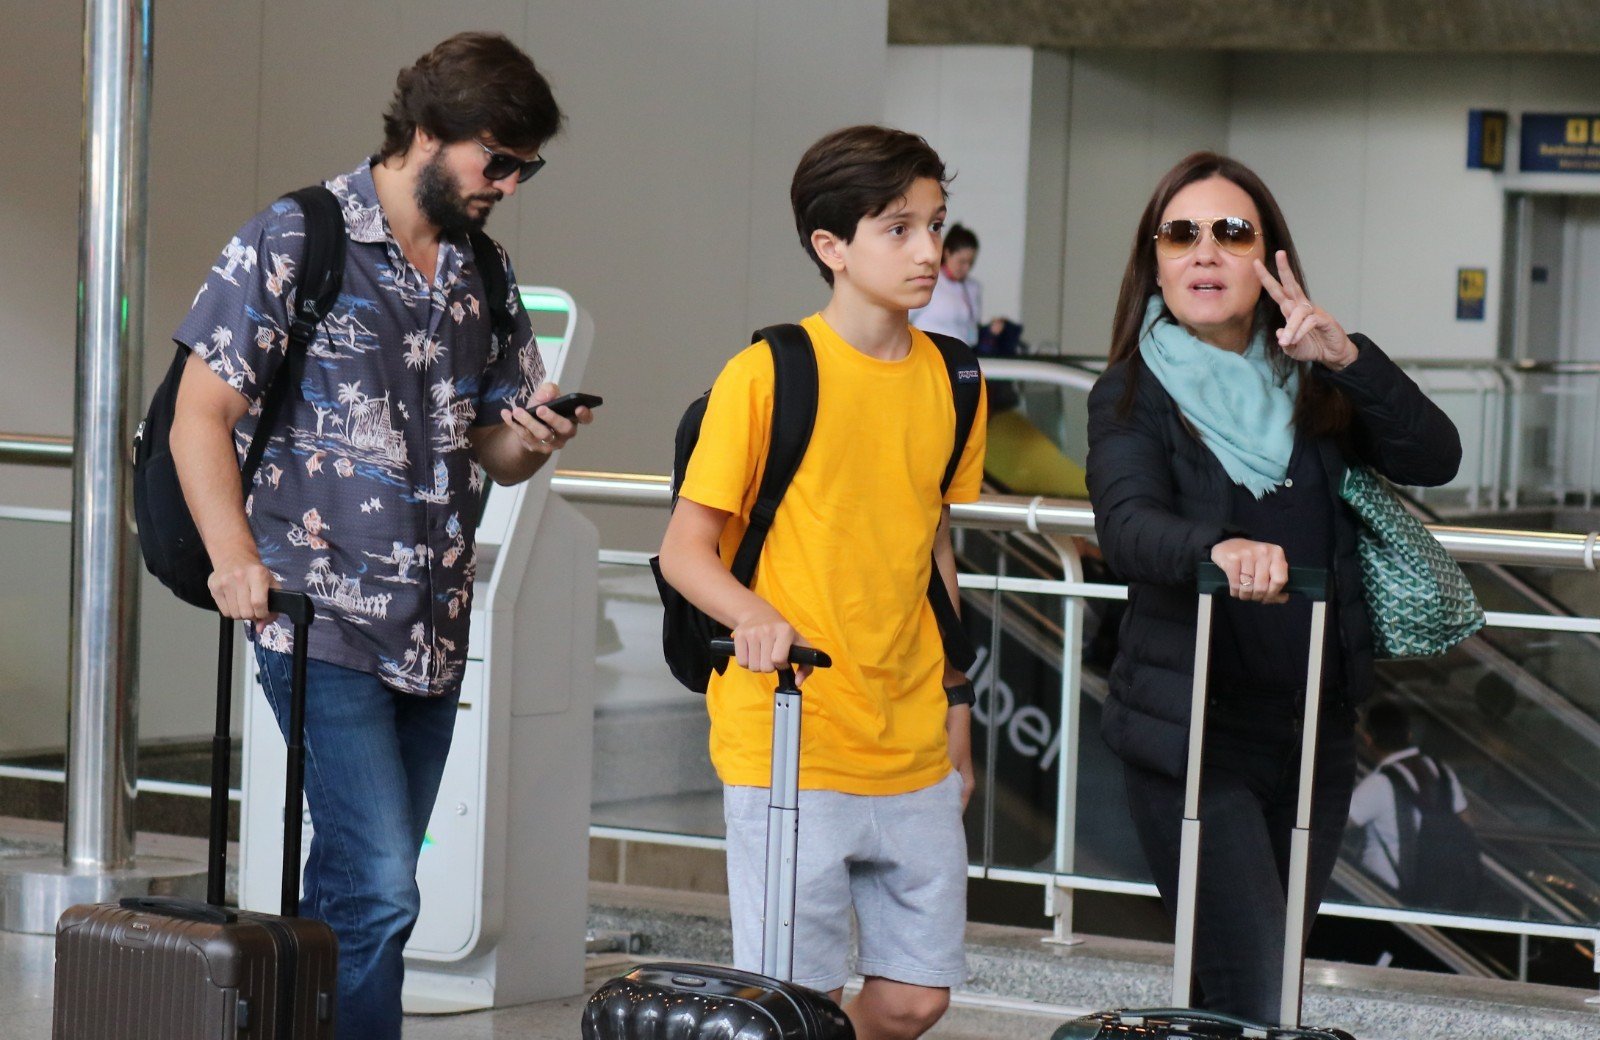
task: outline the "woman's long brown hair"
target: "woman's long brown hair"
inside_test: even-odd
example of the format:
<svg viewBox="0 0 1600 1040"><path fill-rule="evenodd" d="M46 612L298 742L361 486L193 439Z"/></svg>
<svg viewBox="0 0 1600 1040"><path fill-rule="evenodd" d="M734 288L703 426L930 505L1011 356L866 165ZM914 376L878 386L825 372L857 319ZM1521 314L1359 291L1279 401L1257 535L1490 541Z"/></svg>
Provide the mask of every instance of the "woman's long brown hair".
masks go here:
<svg viewBox="0 0 1600 1040"><path fill-rule="evenodd" d="M1173 197L1187 185L1221 176L1250 195L1258 210L1269 269L1278 249L1286 252L1291 270L1302 286L1306 284L1297 251L1280 208L1261 178L1239 161L1211 152L1196 152L1183 159L1162 178L1145 208L1137 228L1118 297L1108 362L1128 361L1126 383L1118 411L1125 416L1132 410L1142 367L1139 361L1139 335L1149 297L1159 293L1154 237L1161 218ZM1299 365L1302 373L1293 417L1297 430L1312 437L1339 435L1346 430L1353 415L1348 401L1331 383L1311 376L1308 363ZM1264 328L1269 334L1268 353L1275 371L1284 377L1296 363L1275 346L1274 334L1286 324L1280 308L1263 289L1252 323L1251 334Z"/></svg>

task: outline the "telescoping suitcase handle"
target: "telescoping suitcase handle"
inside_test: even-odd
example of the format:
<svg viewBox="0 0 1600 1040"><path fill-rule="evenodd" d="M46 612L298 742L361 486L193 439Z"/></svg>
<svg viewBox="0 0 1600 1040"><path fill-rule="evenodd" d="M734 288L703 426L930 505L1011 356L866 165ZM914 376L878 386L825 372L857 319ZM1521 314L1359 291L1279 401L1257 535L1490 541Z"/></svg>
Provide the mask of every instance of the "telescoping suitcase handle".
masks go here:
<svg viewBox="0 0 1600 1040"><path fill-rule="evenodd" d="M268 592L268 608L290 620L293 632L292 676L288 733L280 915L286 917L298 916L301 837L301 810L304 780L304 750L303 737L306 695L309 628L315 616L312 601L307 594L274 589ZM223 617L220 624L216 725L213 741L211 811L207 902L215 906L223 904L226 863L226 836L231 748L231 713L234 634L238 621Z"/></svg>
<svg viewBox="0 0 1600 1040"><path fill-rule="evenodd" d="M216 924L231 924L238 915L224 905L231 741L232 664L236 621L222 616L220 623L216 725L213 737L207 895L205 903L168 897L128 897L119 901L127 909ZM314 616L311 598L303 593L269 590L268 608L290 620L294 633L283 863L281 917L298 917L301 830L300 821L304 771L303 737L309 628Z"/></svg>
<svg viewBox="0 0 1600 1040"><path fill-rule="evenodd" d="M832 663L830 656L824 651L810 647L795 645L788 650L788 659L791 665L824 668L831 667ZM736 653L735 640L724 637L710 640L709 645L712 655L716 657L733 657Z"/></svg>
<svg viewBox="0 0 1600 1040"><path fill-rule="evenodd" d="M779 668L774 704L764 896L762 975L788 982L792 978L797 875L798 811L798 783L802 713L801 696L792 668ZM787 657L792 665L826 668L833 664L827 653L810 647L792 646ZM722 638L709 641L713 656L732 656L736 650L732 639Z"/></svg>
<svg viewBox="0 0 1600 1040"><path fill-rule="evenodd" d="M1311 804L1320 709L1329 573L1323 569L1291 568L1284 591L1311 599L1312 605L1296 818L1292 834L1287 897L1280 1011L1280 1025L1290 1029L1298 1028L1303 980L1304 941L1310 842ZM1214 595L1229 590L1227 574L1214 563L1202 562L1197 569L1198 604L1184 809L1181 835L1173 991L1173 1004L1180 1008L1189 1007L1197 904L1200 839L1199 799Z"/></svg>

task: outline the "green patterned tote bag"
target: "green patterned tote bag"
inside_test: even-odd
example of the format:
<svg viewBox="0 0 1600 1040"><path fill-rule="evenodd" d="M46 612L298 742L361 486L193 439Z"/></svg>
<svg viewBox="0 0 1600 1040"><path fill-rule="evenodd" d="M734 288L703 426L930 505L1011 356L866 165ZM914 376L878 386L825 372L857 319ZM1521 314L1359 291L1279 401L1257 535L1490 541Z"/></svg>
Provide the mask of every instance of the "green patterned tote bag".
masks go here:
<svg viewBox="0 0 1600 1040"><path fill-rule="evenodd" d="M1439 655L1484 627L1486 617L1464 573L1442 546L1393 494L1384 480L1366 466L1350 466L1339 491L1361 519L1358 548L1365 597L1372 623L1375 656L1380 659Z"/></svg>

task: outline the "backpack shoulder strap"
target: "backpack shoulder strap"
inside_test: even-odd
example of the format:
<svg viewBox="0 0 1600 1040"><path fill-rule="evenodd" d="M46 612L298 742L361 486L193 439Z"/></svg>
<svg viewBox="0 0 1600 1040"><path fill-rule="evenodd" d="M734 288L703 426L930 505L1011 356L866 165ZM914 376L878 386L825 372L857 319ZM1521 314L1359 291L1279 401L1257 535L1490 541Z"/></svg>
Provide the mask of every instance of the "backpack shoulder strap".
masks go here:
<svg viewBox="0 0 1600 1040"><path fill-rule="evenodd" d="M1453 814L1452 786L1442 764L1431 756L1420 754L1416 757L1418 767L1413 771L1417 778L1419 803L1423 810Z"/></svg>
<svg viewBox="0 0 1600 1040"><path fill-rule="evenodd" d="M291 358L297 350L303 354L321 321L336 300L342 285L346 236L342 211L336 196L321 184L299 189L284 196L296 203L304 213L305 233L305 248L297 281L296 302L290 332Z"/></svg>
<svg viewBox="0 0 1600 1040"><path fill-rule="evenodd" d="M942 355L950 382L955 414L955 436L951 453L941 480L941 500L948 491L957 472L975 422L982 391L982 379L976 355L966 343L953 337L937 333L926 333ZM930 576L928 595L944 645L947 658L954 667L966 672L976 659L976 651L966 633L935 560Z"/></svg>
<svg viewBox="0 0 1600 1040"><path fill-rule="evenodd" d="M1410 808L1416 805L1421 787L1417 774L1406 764L1405 760L1398 760L1382 767L1381 774L1388 778L1394 791L1397 806Z"/></svg>
<svg viewBox="0 0 1600 1040"><path fill-rule="evenodd" d="M774 391L768 451L749 525L735 555L731 570L736 579L748 586L752 580L764 542L783 497L805 455L814 426L818 401L818 372L815 354L808 333L799 325L785 324L766 327L753 334L752 342L766 341L771 352L774 366Z"/></svg>
<svg viewBox="0 0 1600 1040"><path fill-rule="evenodd" d="M298 276L284 364L267 389L253 439L240 472L247 496L290 388L300 393L309 344L317 328L339 295L342 285L346 237L342 210L336 197L321 184L301 188L284 196L298 205L304 216L304 247Z"/></svg>
<svg viewBox="0 0 1600 1040"><path fill-rule="evenodd" d="M1379 772L1390 781L1393 793L1397 847L1390 858L1403 892L1408 891L1414 882L1417 859L1417 843L1422 823L1414 814L1419 807L1418 792L1407 779L1416 780L1415 774L1405 763L1403 759L1384 766Z"/></svg>
<svg viewBox="0 0 1600 1040"><path fill-rule="evenodd" d="M499 344L508 346L511 342L514 324L508 302L509 288L506 270L498 247L490 237L480 230L472 230L468 234L477 268L484 285L490 317L492 333Z"/></svg>
<svg viewBox="0 0 1600 1040"><path fill-rule="evenodd" d="M977 356L967 344L957 338L937 333L925 333L939 349L945 363L953 395L956 423L953 449L941 482L941 494L947 493L957 471L976 418L981 396L982 379Z"/></svg>

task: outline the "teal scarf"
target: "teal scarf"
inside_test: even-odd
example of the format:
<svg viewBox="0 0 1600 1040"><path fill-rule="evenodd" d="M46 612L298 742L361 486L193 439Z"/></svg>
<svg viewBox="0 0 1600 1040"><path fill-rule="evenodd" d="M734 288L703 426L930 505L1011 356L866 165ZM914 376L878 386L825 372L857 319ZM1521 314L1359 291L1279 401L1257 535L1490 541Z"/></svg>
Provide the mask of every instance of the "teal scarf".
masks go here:
<svg viewBox="0 0 1600 1040"><path fill-rule="evenodd" d="M1292 420L1299 373L1293 369L1282 386L1268 359L1266 331L1257 329L1243 356L1205 343L1163 314L1163 298L1157 293L1148 302L1139 345L1142 360L1176 402L1183 416L1197 429L1205 446L1216 456L1231 479L1260 499L1285 481L1294 439Z"/></svg>

